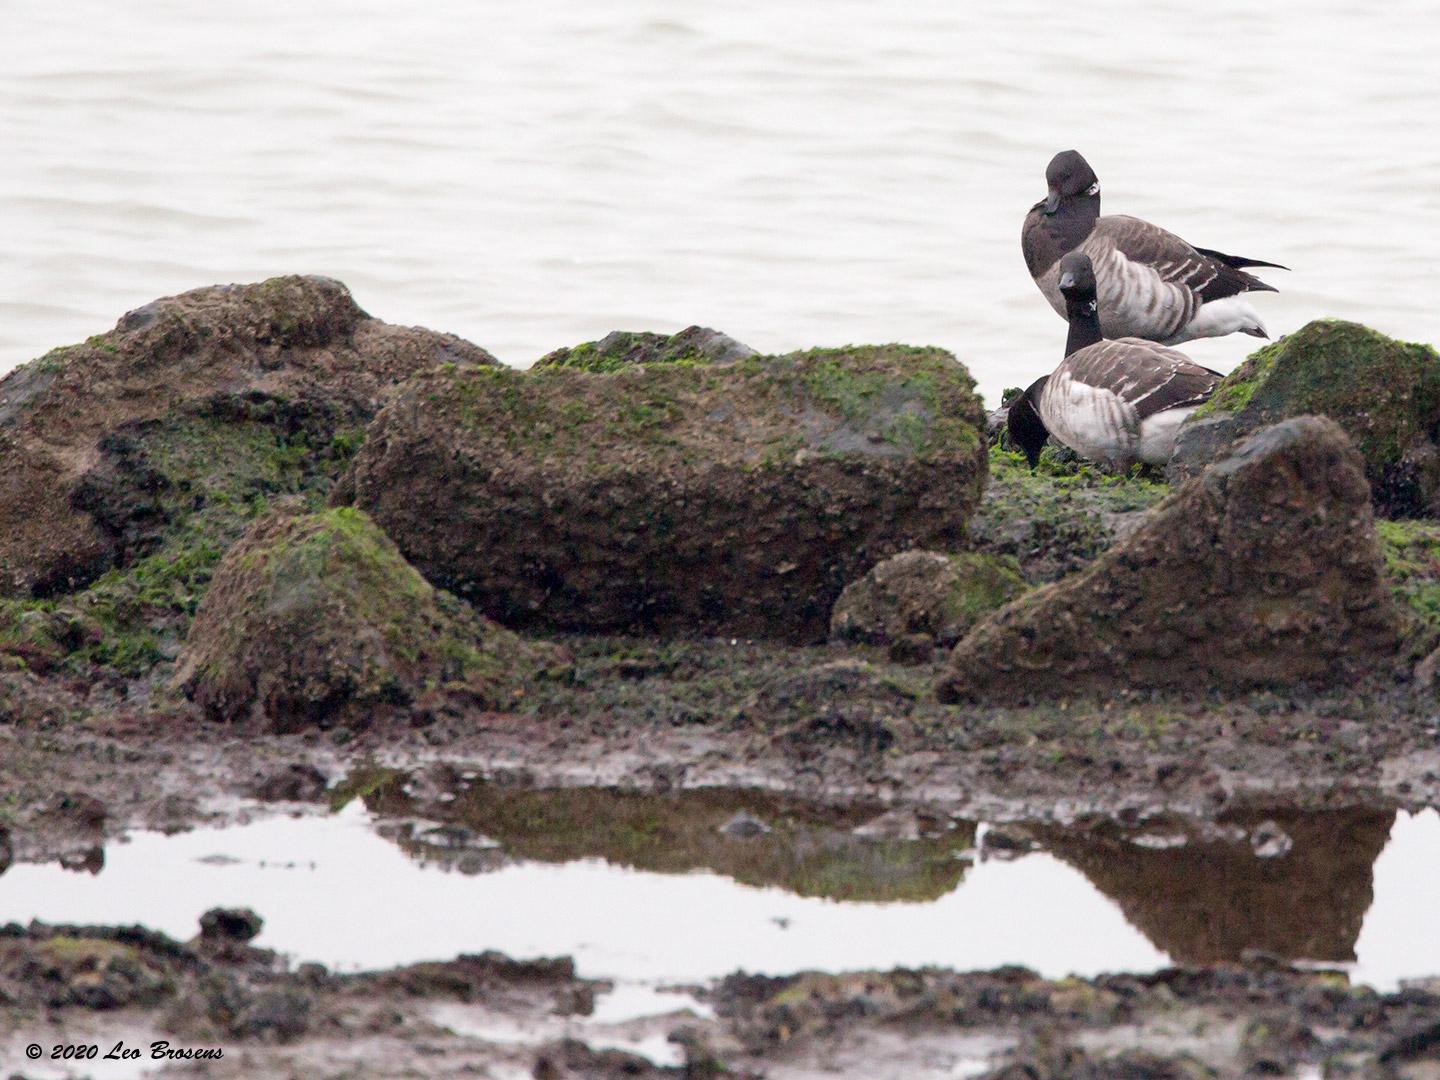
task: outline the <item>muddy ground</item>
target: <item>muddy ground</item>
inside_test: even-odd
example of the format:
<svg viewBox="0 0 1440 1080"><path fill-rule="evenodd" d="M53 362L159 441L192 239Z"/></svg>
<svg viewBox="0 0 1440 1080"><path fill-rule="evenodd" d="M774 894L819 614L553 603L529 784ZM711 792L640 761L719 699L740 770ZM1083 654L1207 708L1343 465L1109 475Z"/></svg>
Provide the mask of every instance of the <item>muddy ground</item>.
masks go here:
<svg viewBox="0 0 1440 1080"><path fill-rule="evenodd" d="M236 942L179 944L154 935L108 928L34 927L0 936L0 971L28 976L28 1001L4 1009L9 1036L0 1046L10 1060L22 1061L23 1045L97 1045L101 1055L137 1050L153 1062L156 1043L174 1050L222 1051L218 1060L164 1062L163 1075L223 1077L717 1077L1183 1077L1292 1074L1298 1068L1329 1076L1431 1076L1440 994L1420 986L1387 996L1350 988L1334 974L1297 972L1265 964L1047 982L1020 968L968 975L936 970L762 978L738 975L692 991L700 1003L639 1021L595 1025L584 1018L607 985L578 979L567 961L516 962L495 953L360 975L333 975L311 964L296 972L281 971L273 954ZM657 1042L674 1047L683 1064L665 1066L614 1044L644 1047Z"/></svg>
<svg viewBox="0 0 1440 1080"><path fill-rule="evenodd" d="M758 789L855 821L950 822L960 819L1022 822L1021 839L1074 820L1232 822L1343 807L1373 817L1379 844L1394 810L1440 805L1440 710L1389 676L1327 694L1216 700L1145 697L1104 705L1082 700L1016 709L940 706L931 693L941 658L897 665L880 649L575 637L557 640L573 661L571 677L539 684L514 713L425 716L422 726L268 736L139 706L84 709L78 721L47 684L49 713L32 700L0 729L1 795L12 858L98 870L106 842L134 828L176 830L365 797L372 811L445 816L435 793L458 776L478 777L520 799L533 788L582 786L665 794L703 788ZM582 1019L597 988L559 966L463 961L436 982L403 972L341 977L310 967L294 970L260 950L124 940L171 990L118 1003L90 995L34 996L34 986L91 985L112 957L69 944L57 967L49 928L8 930L2 1061L21 1076L20 1041L136 1042L137 1033L195 1047L220 1039L225 1060L167 1064L171 1074L206 1076L644 1076L658 1072L645 1058L599 1054L601 1046L659 1041L688 1054L687 1076L1125 1076L1282 1075L1323 1064L1325 1075L1433 1075L1421 1061L1440 1040L1440 998L1419 987L1388 995L1348 985L1344 974L1292 970L1279 956L1193 947L1189 967L1152 976L1048 982L1023 971L900 973L727 982L690 989L710 1009L595 1029ZM403 800L362 778L406 774ZM1071 854L1076 863L1114 864L1103 845ZM1175 866L1168 903L1184 901L1186 867ZM1325 904L1324 890L1288 906L1317 914ZM456 1033L522 1029L522 1042ZM1152 934L1165 914L1126 911ZM85 941L115 931L84 927L60 935Z"/></svg>

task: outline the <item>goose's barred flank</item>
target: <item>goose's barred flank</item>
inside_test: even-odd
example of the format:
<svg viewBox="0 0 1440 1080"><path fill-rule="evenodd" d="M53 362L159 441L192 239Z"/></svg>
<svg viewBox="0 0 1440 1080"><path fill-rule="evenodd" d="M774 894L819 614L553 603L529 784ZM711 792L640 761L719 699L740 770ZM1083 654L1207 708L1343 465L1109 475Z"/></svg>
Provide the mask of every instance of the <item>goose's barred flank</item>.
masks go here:
<svg viewBox="0 0 1440 1080"><path fill-rule="evenodd" d="M1028 212L1022 231L1022 249L1030 274L1057 313L1066 314L1065 299L1059 287L1060 261L1069 252L1078 251L1090 257L1097 278L1100 327L1106 338L1136 337L1165 344L1240 332L1260 337L1269 336L1245 294L1276 289L1246 271L1245 267L1282 267L1278 264L1194 246L1160 227L1127 215L1100 216L1100 183L1084 158L1073 150L1056 155L1047 169L1048 195Z"/></svg>
<svg viewBox="0 0 1440 1080"><path fill-rule="evenodd" d="M1087 255L1074 251L1060 260L1056 280L1067 302L1070 327L1065 359L1053 373L1036 381L1012 407L1007 421L1012 441L1024 451L1033 468L1049 435L1086 457L1124 469L1137 462L1162 465L1169 460L1178 427L1189 414L1212 395L1222 376L1197 364L1178 351L1139 338L1102 339L1093 266Z"/></svg>

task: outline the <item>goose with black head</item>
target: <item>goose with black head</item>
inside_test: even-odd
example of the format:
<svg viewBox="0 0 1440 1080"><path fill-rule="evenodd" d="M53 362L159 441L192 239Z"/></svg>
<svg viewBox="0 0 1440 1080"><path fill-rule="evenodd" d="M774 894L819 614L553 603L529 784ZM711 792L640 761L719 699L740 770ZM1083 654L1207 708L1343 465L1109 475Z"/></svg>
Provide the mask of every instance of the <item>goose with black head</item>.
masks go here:
<svg viewBox="0 0 1440 1080"><path fill-rule="evenodd" d="M1051 374L1035 381L1011 407L1006 421L1010 440L1023 451L1033 469L1049 436L1088 458L1124 471L1137 462L1163 466L1170 458L1180 423L1213 394L1223 376L1197 364L1178 351L1140 338L1104 339L1100 322L1096 276L1089 256L1073 251L1059 260L1056 280L1066 304L1069 327L1064 360Z"/></svg>
<svg viewBox="0 0 1440 1080"><path fill-rule="evenodd" d="M1047 196L1030 209L1022 229L1022 249L1030 274L1057 313L1066 314L1066 302L1059 285L1061 258L1075 250L1090 257L1097 278L1100 327L1105 338L1138 337L1168 345L1238 332L1260 337L1269 336L1246 294L1276 289L1245 271L1246 267L1285 268L1276 264L1193 246L1176 235L1140 219L1124 215L1101 215L1100 181L1087 161L1075 149L1056 154L1046 170Z"/></svg>

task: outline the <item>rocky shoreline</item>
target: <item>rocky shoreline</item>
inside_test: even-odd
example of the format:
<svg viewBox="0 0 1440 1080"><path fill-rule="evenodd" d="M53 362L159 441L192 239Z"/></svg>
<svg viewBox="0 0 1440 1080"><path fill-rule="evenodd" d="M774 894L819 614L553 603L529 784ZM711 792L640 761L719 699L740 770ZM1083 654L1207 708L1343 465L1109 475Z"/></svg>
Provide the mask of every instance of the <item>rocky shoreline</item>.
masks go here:
<svg viewBox="0 0 1440 1080"><path fill-rule="evenodd" d="M984 1076L998 1078L1146 1077L1169 1078L1293 1074L1296 1069L1324 1067L1325 1076L1422 1076L1434 1049L1440 993L1419 985L1390 995L1348 987L1332 973L1287 971L1260 957L1243 966L1165 969L1152 975L1049 981L1017 967L967 975L934 969L768 978L737 974L711 986L677 988L675 1011L632 1022L586 1022L608 985L578 978L568 960L517 961L492 953L377 972L334 974L313 963L290 971L263 949L203 935L186 944L135 928L48 926L0 927L0 980L25 992L3 1014L41 1045L95 1045L110 1053L127 1046L152 1063L172 1047L164 1075L249 1076L393 1076L530 1075L541 1078L869 1075L979 1075L974 1063L1009 1061ZM569 1030L610 1045L664 1037L681 1063L663 1066L635 1051L593 1047ZM528 1038L474 1033L511 1030L518 1024L534 1033ZM0 1039L0 1052L19 1060L20 1046ZM203 1066L172 1061L193 1054Z"/></svg>
<svg viewBox="0 0 1440 1080"><path fill-rule="evenodd" d="M713 331L611 337L551 354L529 372L503 368L483 349L445 334L387 325L358 310L342 285L322 278L289 278L191 292L127 314L111 332L45 356L0 381L0 442L7 498L0 502L1 828L14 860L83 862L125 831L232 820L272 801L315 803L358 766L467 769L523 789L596 785L646 793L733 786L919 814L1036 822L1183 812L1209 821L1250 808L1440 807L1440 719L1433 683L1440 661L1440 551L1434 433L1440 426L1440 358L1347 323L1319 322L1256 353L1194 421L1169 478L1107 475L1048 450L1035 473L994 438L963 365L940 350L885 345L764 357ZM851 1069L883 1061L895 1030L975 1034L971 998L1010 1003L980 1024L996 1076L1192 1076L1332 1061L1346 1075L1399 1075L1426 1051L1411 1029L1440 1010L1426 991L1383 996L1275 962L1268 968L1197 968L1151 980L1046 982L1022 973L825 976L708 987L720 1015L687 1035L688 1074L808 1075L800 1062L859 1039ZM186 974L167 1004L42 1003L11 991L8 1026L51 1006L77 1031L172 1025L197 984ZM1166 994L1229 1033L1146 1064L1111 1040L1074 1041L1080 1028L1157 1034ZM338 1072L337 1031L328 1019L276 1049L255 1033L250 1074L207 1062L203 1075L284 1075L306 1045ZM647 1067L563 1043L513 1056L535 1075L645 1075ZM344 1031L351 986L237 952L246 979L320 979L313 991ZM414 1075L453 1075L495 1048L458 1046L417 1018L371 1040L439 1040L461 1056ZM6 948L32 965L59 931L7 930ZM1279 1049L1249 1030L1273 1012L1308 1030ZM542 1016L555 1008L544 994L515 1007ZM146 937L124 947L176 955Z"/></svg>

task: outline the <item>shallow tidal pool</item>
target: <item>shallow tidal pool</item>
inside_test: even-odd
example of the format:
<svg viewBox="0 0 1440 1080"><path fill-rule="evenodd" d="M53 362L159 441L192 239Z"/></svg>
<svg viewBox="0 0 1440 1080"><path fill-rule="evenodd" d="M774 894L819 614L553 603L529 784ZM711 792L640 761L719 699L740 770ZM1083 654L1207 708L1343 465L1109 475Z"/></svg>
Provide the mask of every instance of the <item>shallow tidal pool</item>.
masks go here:
<svg viewBox="0 0 1440 1080"><path fill-rule="evenodd" d="M1404 979L1440 974L1440 815L1376 809L1250 814L1206 824L1168 816L1133 823L1017 824L921 821L877 808L820 809L761 795L716 790L658 797L589 788L539 791L475 784L417 798L392 777L329 813L309 812L169 835L141 831L89 861L90 871L21 863L0 876L0 922L142 924L184 940L195 934L199 913L213 906L249 906L266 919L256 944L343 970L384 967L493 949L518 957L573 955L580 975L615 980L618 995L638 988L703 982L739 970L768 974L932 966L975 971L1015 963L1055 978L1239 959L1255 951L1347 970L1353 979L1389 991Z"/></svg>

